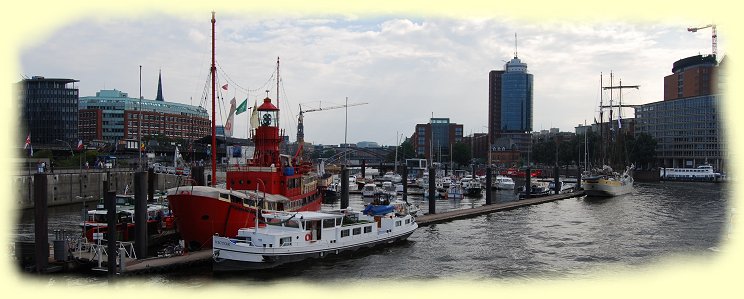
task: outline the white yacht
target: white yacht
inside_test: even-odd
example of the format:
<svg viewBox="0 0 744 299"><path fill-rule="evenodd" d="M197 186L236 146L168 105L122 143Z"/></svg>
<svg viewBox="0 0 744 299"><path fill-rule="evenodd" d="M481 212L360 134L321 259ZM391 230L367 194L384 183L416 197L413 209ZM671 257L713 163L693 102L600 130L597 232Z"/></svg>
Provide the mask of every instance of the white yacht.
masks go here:
<svg viewBox="0 0 744 299"><path fill-rule="evenodd" d="M496 189L503 190L511 190L515 189L515 184L512 178L511 178L507 176L497 175L493 181L492 182L492 187L495 187Z"/></svg>
<svg viewBox="0 0 744 299"><path fill-rule="evenodd" d="M722 175L718 172L714 172L712 165L705 165L701 165L695 168L660 168L660 180L681 181L695 181L714 182L718 182L722 180Z"/></svg>
<svg viewBox="0 0 744 299"><path fill-rule="evenodd" d="M368 205L365 211L357 212L348 209L328 212L275 212L261 215L266 221L251 228L241 228L235 238L213 236L213 271L236 271L273 268L287 264L314 258L321 258L367 247L372 247L406 240L418 226L413 217L407 213L402 215L395 212L392 205L382 206Z"/></svg>

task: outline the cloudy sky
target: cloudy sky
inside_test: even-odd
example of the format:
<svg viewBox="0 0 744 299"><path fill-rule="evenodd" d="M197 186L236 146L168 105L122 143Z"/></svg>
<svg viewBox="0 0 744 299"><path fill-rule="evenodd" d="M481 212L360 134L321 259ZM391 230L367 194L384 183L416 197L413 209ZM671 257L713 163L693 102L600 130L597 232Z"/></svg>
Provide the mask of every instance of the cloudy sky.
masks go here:
<svg viewBox="0 0 744 299"><path fill-rule="evenodd" d="M427 123L431 116L450 118L451 122L463 124L466 133L487 131L488 73L492 70L502 70L505 62L515 55L515 32L518 36L518 55L534 76L534 130L556 128L572 132L577 124L594 121L600 96L600 72L608 86L610 72L625 85L640 85L640 90L626 90L623 94L623 103L642 104L663 99L663 77L671 73L672 63L681 58L711 52L711 30L688 33L686 27L705 25L697 22L679 23L664 21L577 21L561 20L539 21L499 16L463 17L423 16L405 13L366 15L344 13L308 14L270 14L218 11L216 17L216 55L219 85L229 84L228 90L221 93L225 103L218 103L217 121L223 123L230 98L257 100L265 97L267 88L272 99L276 97L276 83L272 80L278 56L281 60L281 126L295 139L299 103L308 109L319 106L342 105L348 96L349 103L369 103L348 108L348 142L373 141L387 145L396 144L396 132L410 137L417 123ZM101 89L119 89L136 98L139 93L139 66L142 65L142 96L152 100L156 94L158 71L162 71L164 98L169 101L210 107L204 100L210 64L210 12L205 9L204 13L174 14L159 13L136 16L81 18L63 22L41 38L25 45L19 52L21 74L28 77L35 75L77 79L80 96L91 96ZM344 109L307 113L305 119L305 140L313 143L338 144L344 141ZM236 117L237 136L246 136L247 119L244 114ZM719 29L718 44L719 58L727 52L726 34ZM632 109L626 109L623 115L632 116Z"/></svg>

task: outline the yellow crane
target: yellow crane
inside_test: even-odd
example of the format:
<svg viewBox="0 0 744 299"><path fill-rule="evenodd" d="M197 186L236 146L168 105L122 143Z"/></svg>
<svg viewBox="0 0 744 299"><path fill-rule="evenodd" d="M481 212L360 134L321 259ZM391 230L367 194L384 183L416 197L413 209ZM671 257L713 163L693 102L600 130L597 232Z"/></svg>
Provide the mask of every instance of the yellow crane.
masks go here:
<svg viewBox="0 0 744 299"><path fill-rule="evenodd" d="M688 31L693 33L699 31L697 30L708 28L712 28L712 55L717 58L717 40L716 25L714 24L710 24L700 27L693 27L687 28Z"/></svg>

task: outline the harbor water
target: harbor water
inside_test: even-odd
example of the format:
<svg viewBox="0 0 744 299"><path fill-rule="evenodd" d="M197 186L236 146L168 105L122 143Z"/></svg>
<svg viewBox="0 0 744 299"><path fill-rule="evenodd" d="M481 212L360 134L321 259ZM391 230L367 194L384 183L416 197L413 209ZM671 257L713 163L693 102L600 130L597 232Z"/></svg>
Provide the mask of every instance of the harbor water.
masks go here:
<svg viewBox="0 0 744 299"><path fill-rule="evenodd" d="M460 278L479 280L508 279L558 279L587 277L597 271L620 269L652 269L655 263L670 257L682 255L713 259L728 230L730 209L727 184L662 182L658 183L637 183L632 194L611 198L577 197L418 228L405 243L353 254L349 257L312 261L284 269L260 272L214 275L210 266L195 267L171 273L148 274L146 279L157 284L169 285L182 283L194 286L224 285L243 286L247 283L293 281L323 283L361 279L405 279L418 280ZM50 208L49 218L50 228L78 232L82 205ZM455 200L437 199L436 212L483 205L486 197ZM16 232L19 238L33 236L33 211L23 211ZM105 278L84 276L80 274L69 273L62 276L73 284L105 282ZM493 191L493 201L501 202L518 200L512 190ZM409 196L409 201L419 205L422 213L428 211L428 202L419 196ZM359 195L352 195L349 202L352 208L361 209L366 201ZM323 209L338 209L339 201L323 204Z"/></svg>

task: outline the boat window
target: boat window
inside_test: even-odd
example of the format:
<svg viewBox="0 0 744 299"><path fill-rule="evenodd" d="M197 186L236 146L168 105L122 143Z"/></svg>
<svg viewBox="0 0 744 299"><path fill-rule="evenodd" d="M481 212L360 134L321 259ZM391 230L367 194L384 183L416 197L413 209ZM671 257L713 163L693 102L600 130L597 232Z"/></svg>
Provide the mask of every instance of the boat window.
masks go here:
<svg viewBox="0 0 744 299"><path fill-rule="evenodd" d="M341 230L341 235L342 239L344 237L348 237L349 235L349 229L343 229L345 230Z"/></svg>
<svg viewBox="0 0 744 299"><path fill-rule="evenodd" d="M280 247L287 246L291 246L292 244L292 237L282 237L284 238L280 238L279 243Z"/></svg>
<svg viewBox="0 0 744 299"><path fill-rule="evenodd" d="M330 228L335 227L335 218L330 218L332 219L323 219L322 222L322 227L325 228Z"/></svg>
<svg viewBox="0 0 744 299"><path fill-rule="evenodd" d="M405 222L405 224L409 224L410 223L410 219L406 219Z"/></svg>
<svg viewBox="0 0 744 299"><path fill-rule="evenodd" d="M395 222L395 226L397 227L402 225L401 221L399 220Z"/></svg>
<svg viewBox="0 0 744 299"><path fill-rule="evenodd" d="M352 231L353 235L357 235L361 234L361 228L359 227L355 228L354 227Z"/></svg>
<svg viewBox="0 0 744 299"><path fill-rule="evenodd" d="M364 233L371 233L372 231L372 226L365 226L364 229Z"/></svg>
<svg viewBox="0 0 744 299"><path fill-rule="evenodd" d="M300 224L298 220L289 220L289 221L285 223L285 227L299 228L300 226Z"/></svg>

